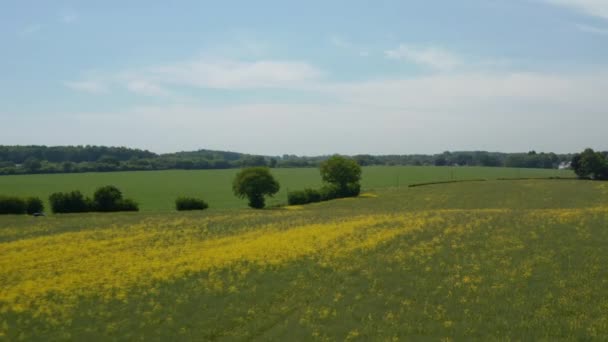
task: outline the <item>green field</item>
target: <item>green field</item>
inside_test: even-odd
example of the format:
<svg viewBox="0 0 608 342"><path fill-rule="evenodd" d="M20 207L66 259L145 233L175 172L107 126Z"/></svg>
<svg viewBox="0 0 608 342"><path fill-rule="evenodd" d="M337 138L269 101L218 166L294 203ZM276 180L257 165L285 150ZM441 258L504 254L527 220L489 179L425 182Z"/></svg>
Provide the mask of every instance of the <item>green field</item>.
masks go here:
<svg viewBox="0 0 608 342"><path fill-rule="evenodd" d="M71 174L8 176L0 176L0 195L39 196L46 201L51 193L64 191L79 190L90 196L96 188L105 185L114 185L120 188L126 197L132 198L139 202L141 211L173 211L175 198L182 195L202 197L214 208L244 208L248 202L234 197L231 191L231 182L238 170L230 170L211 170L189 171L178 170L164 171ZM451 180L544 177L569 177L574 175L571 171L472 167L364 167L362 185L364 190L368 190L404 186L414 183ZM268 201L268 205L285 204L288 190L298 190L308 187L320 187L321 181L318 168L303 168L299 169L273 169L272 173L276 176L282 186L275 198Z"/></svg>
<svg viewBox="0 0 608 342"><path fill-rule="evenodd" d="M161 212L57 215L37 219L25 216L0 216L0 340L321 340L436 340L607 340L608 332L608 183L570 180L519 180L444 184L410 188L383 187L358 197L310 205L262 210L214 208L200 213Z"/></svg>

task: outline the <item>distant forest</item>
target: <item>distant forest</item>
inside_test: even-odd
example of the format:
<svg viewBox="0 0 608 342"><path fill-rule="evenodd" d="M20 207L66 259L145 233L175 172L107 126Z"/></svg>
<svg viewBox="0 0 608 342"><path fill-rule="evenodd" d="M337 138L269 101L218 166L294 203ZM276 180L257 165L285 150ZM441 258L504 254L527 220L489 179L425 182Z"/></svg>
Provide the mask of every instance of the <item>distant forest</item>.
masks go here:
<svg viewBox="0 0 608 342"><path fill-rule="evenodd" d="M181 169L189 170L198 169L223 169L253 166L267 166L272 168L315 167L330 156L319 156L311 157L291 155L273 156L252 155L232 152L205 150L164 154L157 154L149 151L122 147L88 146L0 146L0 175L47 173L71 173ZM533 151L525 153L505 153L474 151L472 152L446 152L434 155L358 155L352 156L361 166L384 165L420 166L425 165L448 166L478 166L528 168L557 168L571 161L574 154L537 153Z"/></svg>

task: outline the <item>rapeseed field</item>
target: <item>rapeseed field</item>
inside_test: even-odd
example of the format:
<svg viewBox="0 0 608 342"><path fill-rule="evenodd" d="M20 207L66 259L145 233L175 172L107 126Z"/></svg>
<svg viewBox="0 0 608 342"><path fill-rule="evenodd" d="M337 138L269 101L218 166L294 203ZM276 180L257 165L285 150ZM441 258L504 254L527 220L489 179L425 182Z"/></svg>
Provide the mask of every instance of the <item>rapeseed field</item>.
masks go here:
<svg viewBox="0 0 608 342"><path fill-rule="evenodd" d="M575 205L547 207L544 200L531 200L530 208L504 205L504 196L515 197L528 190L527 196L560 196L550 183L520 182L512 185L512 193L493 193L505 183L468 185L488 192L475 209L462 191L465 185L442 185L425 189L380 191L357 198L304 206L259 211L245 210L220 210L201 213L142 214L138 213L69 215L44 218L2 218L0 232L0 340L323 340L510 340L602 340L608 338L608 213L606 202L591 198L582 206L584 195L606 190L592 182L571 183L580 193ZM424 207L426 202L442 202L442 208Z"/></svg>

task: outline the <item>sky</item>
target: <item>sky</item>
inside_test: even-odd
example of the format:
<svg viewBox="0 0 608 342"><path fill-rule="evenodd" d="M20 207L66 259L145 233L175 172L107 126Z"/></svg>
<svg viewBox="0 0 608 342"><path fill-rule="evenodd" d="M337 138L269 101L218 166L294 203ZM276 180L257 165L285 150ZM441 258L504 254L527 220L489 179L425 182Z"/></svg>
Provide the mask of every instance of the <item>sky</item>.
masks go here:
<svg viewBox="0 0 608 342"><path fill-rule="evenodd" d="M202 149L226 150L265 155L378 154L405 154L481 150L511 152L577 152L586 147L608 150L608 0L447 0L219 1L62 1L0 0L0 145L87 145L129 146L161 153Z"/></svg>

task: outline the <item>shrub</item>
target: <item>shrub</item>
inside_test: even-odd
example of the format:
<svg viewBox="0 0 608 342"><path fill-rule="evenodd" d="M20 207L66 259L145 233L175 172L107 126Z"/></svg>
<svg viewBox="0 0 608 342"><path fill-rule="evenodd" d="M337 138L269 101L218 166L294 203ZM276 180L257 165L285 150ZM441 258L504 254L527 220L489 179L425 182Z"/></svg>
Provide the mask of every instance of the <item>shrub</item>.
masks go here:
<svg viewBox="0 0 608 342"><path fill-rule="evenodd" d="M311 203L320 202L321 200L321 194L318 190L312 189L304 189L306 190L289 192L288 195L288 205L299 205Z"/></svg>
<svg viewBox="0 0 608 342"><path fill-rule="evenodd" d="M350 183L344 188L340 190L340 197L357 197L360 193L360 184L358 183Z"/></svg>
<svg viewBox="0 0 608 342"><path fill-rule="evenodd" d="M49 199L51 204L51 208L54 213L78 213L96 211L104 212L127 211L139 211L138 204L134 201L130 199L123 199L120 190L113 186L104 186L96 190L93 200L89 198L85 198L80 191L74 191L67 193L55 193L51 195Z"/></svg>
<svg viewBox="0 0 608 342"><path fill-rule="evenodd" d="M118 203L115 211L139 211L139 208L138 203L131 199L121 199Z"/></svg>
<svg viewBox="0 0 608 342"><path fill-rule="evenodd" d="M334 185L324 185L320 190L321 201L326 201L338 198L340 197L340 192L338 187Z"/></svg>
<svg viewBox="0 0 608 342"><path fill-rule="evenodd" d="M204 200L195 198L185 197L178 197L175 202L176 206L176 210L180 211L193 210L203 210L208 208L208 205Z"/></svg>
<svg viewBox="0 0 608 342"><path fill-rule="evenodd" d="M66 193L53 193L49 198L51 206L51 210L55 213L75 213L88 212L94 210L94 203L89 198L85 198L80 191L73 191Z"/></svg>
<svg viewBox="0 0 608 342"><path fill-rule="evenodd" d="M94 194L95 210L98 211L105 212L120 211L122 203L122 194L120 190L114 186L108 185L109 186L104 186L97 189Z"/></svg>
<svg viewBox="0 0 608 342"><path fill-rule="evenodd" d="M25 200L26 213L30 215L34 214L35 213L39 213L43 212L44 208L44 206L43 202L40 198L34 197L30 197Z"/></svg>
<svg viewBox="0 0 608 342"><path fill-rule="evenodd" d="M306 195L308 203L313 203L320 202L321 200L321 195L320 191L313 189L307 188L309 189L305 189L304 191Z"/></svg>
<svg viewBox="0 0 608 342"><path fill-rule="evenodd" d="M288 204L291 205L300 205L309 203L308 201L308 197L305 191L293 191L288 193Z"/></svg>
<svg viewBox="0 0 608 342"><path fill-rule="evenodd" d="M0 199L0 214L22 214L26 213L26 203L23 199L16 197L1 196Z"/></svg>

